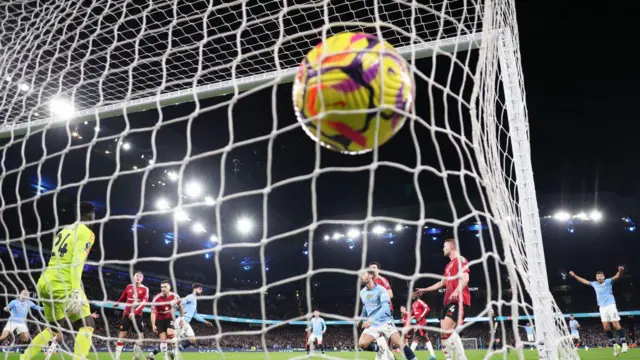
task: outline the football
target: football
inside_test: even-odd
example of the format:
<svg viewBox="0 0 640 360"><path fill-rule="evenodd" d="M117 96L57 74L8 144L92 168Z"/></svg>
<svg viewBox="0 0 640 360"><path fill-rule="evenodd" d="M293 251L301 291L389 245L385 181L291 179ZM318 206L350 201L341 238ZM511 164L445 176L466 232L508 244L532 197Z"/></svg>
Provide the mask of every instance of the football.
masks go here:
<svg viewBox="0 0 640 360"><path fill-rule="evenodd" d="M323 146L335 151L351 154L365 153L387 142L402 127L414 101L414 83L407 63L400 55L393 46L373 35L362 33L345 32L330 37L310 50L299 66L293 85L293 100L296 117L307 134Z"/></svg>

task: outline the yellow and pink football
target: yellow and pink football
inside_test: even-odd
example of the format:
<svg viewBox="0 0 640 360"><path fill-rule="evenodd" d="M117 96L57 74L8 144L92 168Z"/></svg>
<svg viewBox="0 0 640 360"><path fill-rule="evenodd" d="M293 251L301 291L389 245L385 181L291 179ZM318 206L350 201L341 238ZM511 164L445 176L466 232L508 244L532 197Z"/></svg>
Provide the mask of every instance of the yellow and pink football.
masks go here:
<svg viewBox="0 0 640 360"><path fill-rule="evenodd" d="M294 81L293 92L293 99L296 115L306 133L313 139L331 150L352 154L365 153L387 142L402 126L414 100L414 84L407 63L390 44L371 34L346 32L332 36L313 48L302 61Z"/></svg>

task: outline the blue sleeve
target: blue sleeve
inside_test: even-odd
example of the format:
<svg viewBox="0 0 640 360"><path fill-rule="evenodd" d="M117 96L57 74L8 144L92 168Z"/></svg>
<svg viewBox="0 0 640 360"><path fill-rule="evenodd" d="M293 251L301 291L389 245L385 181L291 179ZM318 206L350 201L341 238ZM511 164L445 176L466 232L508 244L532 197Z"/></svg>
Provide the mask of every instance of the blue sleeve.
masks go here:
<svg viewBox="0 0 640 360"><path fill-rule="evenodd" d="M201 317L201 315L196 312L195 312L192 318L202 323L206 323L206 320L205 319Z"/></svg>
<svg viewBox="0 0 640 360"><path fill-rule="evenodd" d="M607 285L611 285L613 281L611 278L609 278L605 280L605 284Z"/></svg>
<svg viewBox="0 0 640 360"><path fill-rule="evenodd" d="M373 319L374 321L378 321L382 318L389 315L391 311L390 308L390 303L388 302L383 302L380 309L374 314Z"/></svg>
<svg viewBox="0 0 640 360"><path fill-rule="evenodd" d="M43 310L45 309L43 308L44 307L38 306L34 303L30 301L29 302L30 308L34 310L44 311Z"/></svg>
<svg viewBox="0 0 640 360"><path fill-rule="evenodd" d="M11 300L13 301L10 301L8 305L9 309L13 309L15 308L14 304L15 306L15 300Z"/></svg>
<svg viewBox="0 0 640 360"><path fill-rule="evenodd" d="M589 282L592 287L595 287L596 281L592 281L590 282Z"/></svg>
<svg viewBox="0 0 640 360"><path fill-rule="evenodd" d="M363 303L363 306L362 311L360 317L364 319L365 318L368 316L366 308L366 305L365 307Z"/></svg>
<svg viewBox="0 0 640 360"><path fill-rule="evenodd" d="M388 291L385 291L387 290L383 288L383 289L380 293L380 300L381 304L388 303L386 304L390 304L391 301L390 298Z"/></svg>

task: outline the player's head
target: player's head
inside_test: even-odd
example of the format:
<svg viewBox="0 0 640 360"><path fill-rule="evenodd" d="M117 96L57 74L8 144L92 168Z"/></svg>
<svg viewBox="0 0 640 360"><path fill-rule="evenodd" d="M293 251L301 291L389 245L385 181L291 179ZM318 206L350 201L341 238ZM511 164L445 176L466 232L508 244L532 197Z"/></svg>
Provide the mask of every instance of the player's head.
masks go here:
<svg viewBox="0 0 640 360"><path fill-rule="evenodd" d="M318 316L319 318L320 312L317 310L316 310L313 312L313 316L317 318Z"/></svg>
<svg viewBox="0 0 640 360"><path fill-rule="evenodd" d="M407 310L405 306L401 306L400 308L401 314L403 314L407 312Z"/></svg>
<svg viewBox="0 0 640 360"><path fill-rule="evenodd" d="M19 295L19 300L22 301L26 300L29 296L30 294L28 290L25 289L21 291Z"/></svg>
<svg viewBox="0 0 640 360"><path fill-rule="evenodd" d="M361 285L366 286L373 282L373 278L375 277L375 270L369 268L362 272L361 277Z"/></svg>
<svg viewBox="0 0 640 360"><path fill-rule="evenodd" d="M194 283L192 286L192 293L199 296L200 295L202 294L203 290L203 285L199 283Z"/></svg>
<svg viewBox="0 0 640 360"><path fill-rule="evenodd" d="M444 240L443 251L444 256L450 256L451 253L457 251L457 248L455 239L451 238Z"/></svg>
<svg viewBox="0 0 640 360"><path fill-rule="evenodd" d="M605 280L605 276L603 272L602 271L598 271L596 274L596 281L599 283L603 283Z"/></svg>
<svg viewBox="0 0 640 360"><path fill-rule="evenodd" d="M381 265L377 262L374 261L369 263L368 268L374 270L375 274L374 277L378 276L379 274L380 266Z"/></svg>
<svg viewBox="0 0 640 360"><path fill-rule="evenodd" d="M572 313L570 316L570 320L574 320L574 316Z"/></svg>
<svg viewBox="0 0 640 360"><path fill-rule="evenodd" d="M415 293L412 295L412 299L415 301L420 299L420 296L416 293Z"/></svg>
<svg viewBox="0 0 640 360"><path fill-rule="evenodd" d="M144 274L140 271L136 271L133 278L135 283L137 284L141 284L144 279Z"/></svg>
<svg viewBox="0 0 640 360"><path fill-rule="evenodd" d="M493 317L494 315L494 313L493 309L490 309L489 312L489 317Z"/></svg>
<svg viewBox="0 0 640 360"><path fill-rule="evenodd" d="M167 294L169 293L171 289L171 285L169 280L163 280L161 283L161 289L162 293L166 295Z"/></svg>
<svg viewBox="0 0 640 360"><path fill-rule="evenodd" d="M83 201L79 203L79 219L82 221L91 221L95 220L95 207L91 202Z"/></svg>

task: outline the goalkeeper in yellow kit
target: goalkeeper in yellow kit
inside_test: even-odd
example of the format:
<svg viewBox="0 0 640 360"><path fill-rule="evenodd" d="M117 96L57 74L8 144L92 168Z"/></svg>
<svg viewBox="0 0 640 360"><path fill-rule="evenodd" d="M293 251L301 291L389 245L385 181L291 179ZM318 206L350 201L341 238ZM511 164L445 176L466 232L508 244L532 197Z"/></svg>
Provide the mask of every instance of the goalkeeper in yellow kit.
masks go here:
<svg viewBox="0 0 640 360"><path fill-rule="evenodd" d="M91 348L91 341L95 325L90 310L89 304L82 288L81 278L87 256L95 240L95 236L91 229L83 223L95 220L95 206L88 202L81 202L79 208L79 221L65 227L55 237L48 266L41 275L37 284L38 295L44 307L44 316L49 324L55 324L59 326L70 322L77 333L74 346L74 359L86 358ZM58 333L49 327L35 337L19 360L29 360L40 352Z"/></svg>

